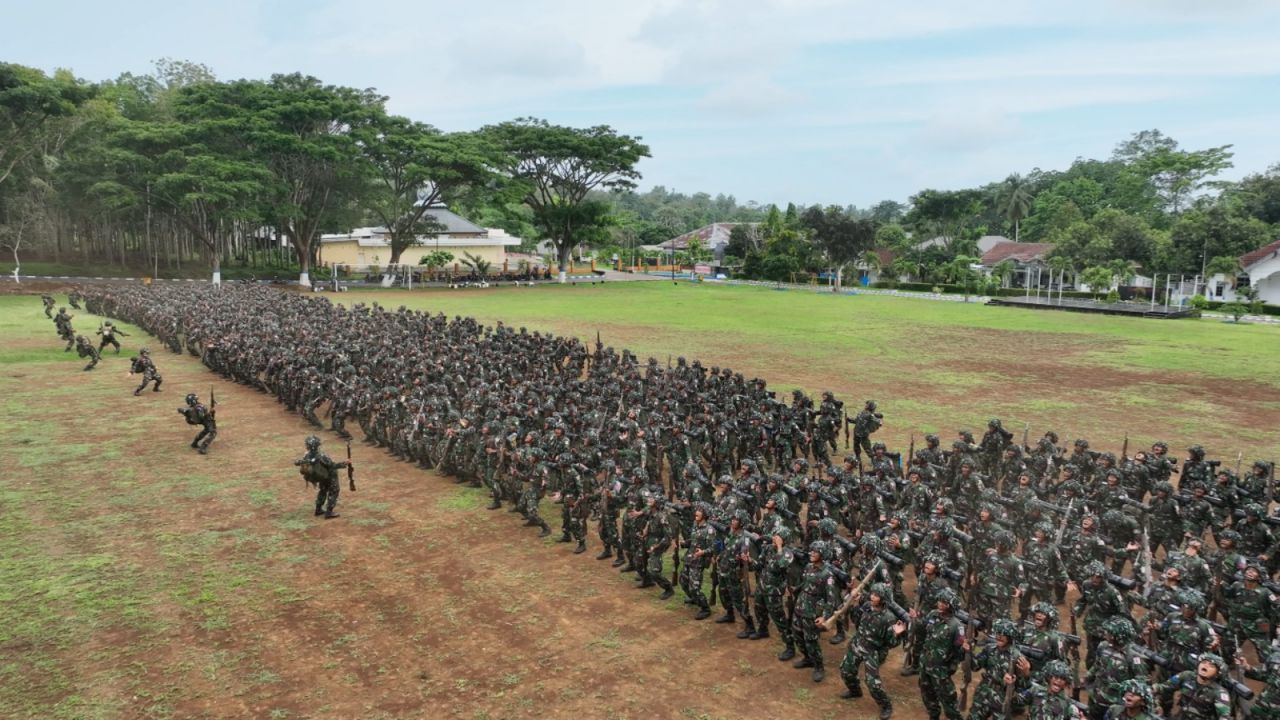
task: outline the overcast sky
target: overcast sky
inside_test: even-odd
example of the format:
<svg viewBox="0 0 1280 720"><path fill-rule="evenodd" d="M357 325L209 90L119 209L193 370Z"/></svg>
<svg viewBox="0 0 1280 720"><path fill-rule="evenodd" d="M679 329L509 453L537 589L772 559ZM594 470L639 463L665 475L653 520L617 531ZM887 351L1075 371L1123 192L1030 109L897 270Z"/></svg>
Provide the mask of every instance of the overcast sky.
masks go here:
<svg viewBox="0 0 1280 720"><path fill-rule="evenodd" d="M1158 128L1191 149L1234 143L1233 178L1280 162L1280 3L1273 0L938 0L771 0L593 0L437 2L433 0L221 0L199 4L172 0L6 2L3 60L50 70L62 66L91 81L150 71L153 59L170 57L208 64L222 80L300 71L334 84L376 88L390 97L389 110L450 130L468 129L525 115L578 126L604 124L645 139L654 156L642 163L642 189L657 184L685 192L731 193L740 201L869 204L882 199L902 200L922 188L959 188L1001 179L1011 172L1065 168L1076 157L1107 157L1117 142L1142 129Z"/></svg>

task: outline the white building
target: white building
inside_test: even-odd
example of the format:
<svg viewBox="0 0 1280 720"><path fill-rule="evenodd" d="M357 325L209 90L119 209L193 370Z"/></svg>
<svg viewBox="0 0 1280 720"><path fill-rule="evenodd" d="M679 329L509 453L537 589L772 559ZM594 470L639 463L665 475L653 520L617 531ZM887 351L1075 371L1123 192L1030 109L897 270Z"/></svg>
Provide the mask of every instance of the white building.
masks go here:
<svg viewBox="0 0 1280 720"><path fill-rule="evenodd" d="M1211 300L1231 301L1237 298L1235 288L1246 284L1258 288L1260 299L1270 305L1280 305L1280 239L1240 257L1241 273L1236 279L1219 274L1210 277L1205 284L1204 293Z"/></svg>

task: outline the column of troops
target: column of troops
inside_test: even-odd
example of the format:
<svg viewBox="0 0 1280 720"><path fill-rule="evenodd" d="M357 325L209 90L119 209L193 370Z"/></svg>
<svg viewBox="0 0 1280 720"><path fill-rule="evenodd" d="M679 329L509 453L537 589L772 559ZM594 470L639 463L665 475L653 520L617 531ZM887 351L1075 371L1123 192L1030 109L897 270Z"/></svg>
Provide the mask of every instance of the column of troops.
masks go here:
<svg viewBox="0 0 1280 720"><path fill-rule="evenodd" d="M1163 441L1130 453L1098 452L1083 438L1067 444L1054 432L1020 440L993 417L980 437L963 429L948 443L933 433L894 451L873 439L885 418L873 401L850 411L828 391L815 400L798 390L779 398L763 380L684 359L643 362L627 350L465 318L357 304L350 308L257 286L153 287L82 290L88 310L144 327L174 352L187 351L230 380L261 389L314 424L350 439L352 419L367 441L403 460L488 490L491 510L507 509L546 537L558 518L559 540L635 576L638 585L671 598L678 586L694 617L737 626L736 639L777 642L778 659L825 679L827 644L844 646L838 673L849 699L870 695L883 719L893 714L881 677L891 650L901 648L901 675L916 675L928 718L1134 718L1280 718L1280 645L1276 644L1280 519L1268 510L1278 498L1273 462L1214 459L1194 444L1180 463Z"/></svg>

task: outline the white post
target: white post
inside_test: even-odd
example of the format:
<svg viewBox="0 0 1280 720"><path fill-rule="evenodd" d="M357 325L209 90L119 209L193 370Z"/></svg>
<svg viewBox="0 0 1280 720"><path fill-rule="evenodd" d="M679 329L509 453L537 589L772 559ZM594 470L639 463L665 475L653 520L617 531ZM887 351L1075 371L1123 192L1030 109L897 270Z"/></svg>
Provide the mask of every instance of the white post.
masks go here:
<svg viewBox="0 0 1280 720"><path fill-rule="evenodd" d="M305 287L311 287L311 283L309 273L305 271L300 273L299 280L299 285Z"/></svg>
<svg viewBox="0 0 1280 720"><path fill-rule="evenodd" d="M220 285L221 281L221 275L220 270L214 270L212 274L212 285Z"/></svg>
<svg viewBox="0 0 1280 720"><path fill-rule="evenodd" d="M1029 264L1025 266L1025 278L1024 278L1026 294L1026 299L1029 301L1031 289L1031 267ZM1037 287L1037 298L1039 293Z"/></svg>

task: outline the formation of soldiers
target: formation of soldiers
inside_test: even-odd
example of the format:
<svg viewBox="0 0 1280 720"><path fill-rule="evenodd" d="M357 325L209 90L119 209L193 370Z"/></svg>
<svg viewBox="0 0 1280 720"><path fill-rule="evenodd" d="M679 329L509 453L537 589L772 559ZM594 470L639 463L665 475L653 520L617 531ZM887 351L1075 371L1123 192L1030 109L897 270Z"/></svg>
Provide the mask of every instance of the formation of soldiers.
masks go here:
<svg viewBox="0 0 1280 720"><path fill-rule="evenodd" d="M981 437L962 429L948 445L932 434L895 452L873 439L884 418L873 401L851 416L833 395L776 397L763 380L682 358L664 365L596 344L462 318L357 304L349 308L257 286L148 287L85 290L86 308L142 326L175 352L185 350L228 379L263 390L316 426L350 439L349 421L394 456L488 490L493 511L506 507L545 537L558 513L560 538L580 555L598 537L597 556L670 598L678 585L699 620L722 608L716 622L738 625L737 639L779 639L779 659L826 678L823 632L846 647L838 671L849 699L868 693L886 719L893 710L880 676L892 649L902 648L902 675L916 675L930 720L969 718L1138 718L1173 714L1193 720L1247 713L1249 718L1280 718L1280 647L1276 643L1280 519L1268 510L1278 498L1273 463L1223 463L1194 445L1180 465L1163 441L1134 452L1098 452L1082 439L1066 446L1054 432L1020 442L994 417ZM1243 680L1264 682L1256 693Z"/></svg>

